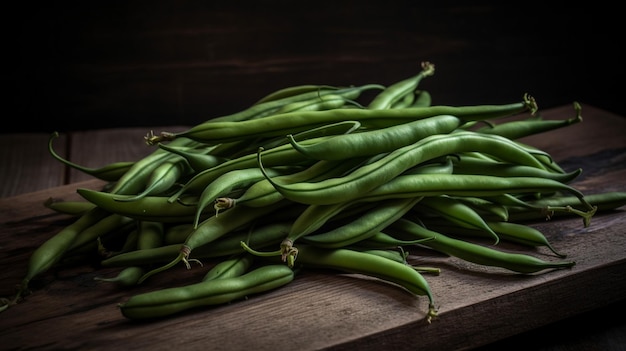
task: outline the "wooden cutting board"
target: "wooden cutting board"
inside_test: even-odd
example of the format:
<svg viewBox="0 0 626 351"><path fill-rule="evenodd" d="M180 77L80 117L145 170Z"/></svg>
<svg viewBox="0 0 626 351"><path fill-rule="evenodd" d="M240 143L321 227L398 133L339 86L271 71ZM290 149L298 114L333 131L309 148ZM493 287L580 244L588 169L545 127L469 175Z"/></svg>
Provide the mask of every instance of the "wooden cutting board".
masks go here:
<svg viewBox="0 0 626 351"><path fill-rule="evenodd" d="M584 228L580 218L555 218L551 221L531 223L543 231L557 249L576 262L574 268L535 275L519 275L474 265L416 248L410 258L411 262L441 268L441 275L425 275L439 308L439 317L429 325L423 320L429 303L426 298L413 296L394 285L364 276L311 270L301 271L293 282L277 290L225 305L199 309L161 320L145 323L126 320L116 305L136 293L197 282L212 263L186 269L182 264L155 276L134 289L121 289L112 284L95 281L95 276L113 276L118 270L101 268L94 264L68 264L54 268L31 282L32 294L0 314L0 340L3 349L38 348L48 349L185 348L219 350L255 349L260 350L368 349L459 350L476 347L621 300L626 299L626 211L622 208L616 211L596 214L588 228ZM583 123L523 140L548 152L566 169L583 168L583 174L572 185L587 194L609 191L626 191L626 119L583 104ZM78 199L76 188L100 189L104 182L91 180L0 200L0 296L11 297L26 271L28 257L38 245L75 219L70 216L53 213L42 205L47 198ZM544 112L544 118L570 118L574 112L570 105ZM556 259L548 250L537 249L534 255L549 260Z"/></svg>

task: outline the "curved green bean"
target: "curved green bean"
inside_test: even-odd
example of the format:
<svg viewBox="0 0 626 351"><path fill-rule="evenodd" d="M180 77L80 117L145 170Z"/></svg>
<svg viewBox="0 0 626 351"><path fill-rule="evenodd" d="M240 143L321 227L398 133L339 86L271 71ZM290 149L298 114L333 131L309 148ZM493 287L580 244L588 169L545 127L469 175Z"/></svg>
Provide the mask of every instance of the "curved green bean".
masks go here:
<svg viewBox="0 0 626 351"><path fill-rule="evenodd" d="M530 255L499 250L466 241L455 239L425 228L407 219L400 219L386 228L385 232L389 234L420 239L433 238L420 244L446 254L471 262L483 265L503 268L514 272L526 274L536 273L549 269L557 269L570 268L576 264L572 261L558 261L556 262L546 261Z"/></svg>
<svg viewBox="0 0 626 351"><path fill-rule="evenodd" d="M189 309L227 303L253 295L275 289L292 281L295 273L288 267L280 264L272 264L256 268L251 271L240 276L220 279L213 279L180 287L166 288L132 296L126 301L118 305L123 316L130 319L144 319L162 317L182 312Z"/></svg>
<svg viewBox="0 0 626 351"><path fill-rule="evenodd" d="M287 136L291 144L295 149L309 157L316 159L337 160L347 159L352 157L369 156L392 151L411 144L432 135L450 133L461 125L462 121L457 117L450 115L439 115L388 127L364 132L339 135L319 143L306 145L300 145L291 134Z"/></svg>

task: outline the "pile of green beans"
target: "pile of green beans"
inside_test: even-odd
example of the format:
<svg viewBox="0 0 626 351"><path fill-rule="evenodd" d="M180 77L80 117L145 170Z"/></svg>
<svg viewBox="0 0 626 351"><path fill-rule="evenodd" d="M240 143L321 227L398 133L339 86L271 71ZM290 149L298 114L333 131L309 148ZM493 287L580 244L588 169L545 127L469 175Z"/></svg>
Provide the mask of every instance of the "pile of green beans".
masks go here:
<svg viewBox="0 0 626 351"><path fill-rule="evenodd" d="M162 318L196 308L227 303L276 289L293 281L301 270L310 269L365 274L388 282L411 294L428 298L428 310L422 313L429 324L437 315L436 296L423 274L440 275L440 268L411 265L413 248L432 250L473 263L521 274L537 274L571 267L576 263L556 248L542 232L520 221L579 216L586 228L597 211L616 209L626 204L626 191L586 195L571 185L582 169L566 171L545 152L516 139L582 122L581 105L574 103L574 117L559 122L539 119L536 99L525 93L519 101L501 105L433 106L430 93L419 86L423 80L435 74L435 65L423 61L420 73L390 85L368 84L357 86L299 85L271 92L244 110L210 119L179 133L148 133L144 142L155 147L154 153L133 162L117 162L94 170L62 159L53 149L54 132L47 145L51 155L62 163L110 183L102 190L76 189L85 201L62 202L50 200L44 206L77 219L38 247L32 254L18 293L12 298L3 298L3 310L28 296L30 281L67 260L98 259L102 268L119 269L116 277L97 276L98 284L117 284L126 289L151 282L149 278L181 263L201 272L197 281L178 287L155 286L153 290L119 302L120 313L128 319ZM554 260L532 256L540 248L554 254ZM518 246L519 252L500 248L502 241ZM363 93L375 91L374 97L364 102ZM512 117L514 121L499 123L505 117Z"/></svg>

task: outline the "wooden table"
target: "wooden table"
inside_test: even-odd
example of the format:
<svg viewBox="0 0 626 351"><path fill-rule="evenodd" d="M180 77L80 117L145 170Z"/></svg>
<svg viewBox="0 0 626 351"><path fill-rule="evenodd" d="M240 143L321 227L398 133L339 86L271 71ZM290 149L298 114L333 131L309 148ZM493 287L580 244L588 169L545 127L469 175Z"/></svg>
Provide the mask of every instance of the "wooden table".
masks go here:
<svg viewBox="0 0 626 351"><path fill-rule="evenodd" d="M64 266L53 269L32 282L32 294L0 314L0 343L2 349L70 349L171 348L223 350L248 349L266 350L361 349L461 350L474 349L522 333L626 300L626 215L623 208L617 211L596 214L589 228L584 228L579 217L532 224L545 232L555 246L577 262L573 268L536 275L495 274L454 259L414 257L422 262L442 268L440 276L426 276L439 307L439 317L430 325L423 322L428 300L414 297L395 286L361 276L314 271L304 272L283 288L236 303L199 310L151 323L136 323L123 318L116 304L137 293L162 287L185 284L204 272L199 269L186 270L182 264L134 289L120 289L113 285L94 281L94 276L115 274L115 270L86 265ZM6 134L0 140L1 169L0 296L11 297L25 272L30 253L46 239L72 221L70 216L53 213L42 205L47 198L78 199L76 188L99 189L104 183L62 165L47 153L48 134ZM626 190L626 119L592 106L583 105L583 123L523 140L547 151L566 168L583 167L584 173L573 185L585 193ZM136 160L152 151L141 139L149 130L183 130L184 126L167 126L63 133L54 143L56 152L81 165L98 167L110 162ZM601 349L616 350L624 340L625 323L617 322L611 329L611 335L602 337ZM568 118L574 113L571 105L543 111L544 118ZM570 340L586 340L573 334ZM548 255L539 249L537 255ZM609 318L602 314L593 318Z"/></svg>

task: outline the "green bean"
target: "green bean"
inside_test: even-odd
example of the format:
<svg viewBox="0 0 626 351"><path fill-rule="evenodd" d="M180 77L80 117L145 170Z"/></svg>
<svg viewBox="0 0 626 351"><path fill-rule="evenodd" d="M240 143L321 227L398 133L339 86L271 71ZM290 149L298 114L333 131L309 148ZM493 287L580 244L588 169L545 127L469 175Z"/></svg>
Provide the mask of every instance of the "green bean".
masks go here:
<svg viewBox="0 0 626 351"><path fill-rule="evenodd" d="M137 221L137 230L132 233L136 234L134 238L130 237L120 252L103 255L103 256L108 258L124 254L134 250L146 250L161 247L164 242L165 229L163 222L145 221ZM125 286L136 285L140 277L136 277L136 270L129 270L129 272L124 272L124 279L110 279L107 281L117 281L121 284L127 284ZM133 277L137 278L133 281L129 280ZM106 279L98 279L102 281Z"/></svg>
<svg viewBox="0 0 626 351"><path fill-rule="evenodd" d="M138 281L145 272L145 268L138 266L128 266L119 271L116 276L105 278L107 277L99 277L101 276L94 277L94 280L112 283L114 283L122 287L130 287L136 285Z"/></svg>
<svg viewBox="0 0 626 351"><path fill-rule="evenodd" d="M194 194L199 194L215 179L229 171L246 168L253 168L258 165L257 156L254 154L244 156L230 160L212 168L207 169L196 174L182 186L180 190L170 197L168 201L173 202L177 200L181 195L189 193ZM311 164L311 160L297 151L287 144L267 150L267 155L266 164L268 167L289 165L293 166ZM328 137L322 137L304 141L304 143L310 142L312 143L321 141Z"/></svg>
<svg viewBox="0 0 626 351"><path fill-rule="evenodd" d="M246 252L240 254L236 254L229 258L214 265L203 277L202 281L207 281L217 279L231 278L240 276L248 271L254 261L255 256Z"/></svg>
<svg viewBox="0 0 626 351"><path fill-rule="evenodd" d="M581 107L579 103L575 102L574 107L576 111L576 116L565 120L544 120L540 118L534 118L525 120L513 121L497 125L492 125L475 130L477 132L491 134L495 134L515 140L528 136L546 132L565 127L581 122L582 122Z"/></svg>
<svg viewBox="0 0 626 351"><path fill-rule="evenodd" d="M166 226L164 236L164 244L168 245L171 244L178 244L184 242L188 235L193 231L194 227L194 223L180 222L182 223L171 224L173 225Z"/></svg>
<svg viewBox="0 0 626 351"><path fill-rule="evenodd" d="M340 161L328 161L324 160L316 162L308 168L296 173L277 176L275 179L288 183L307 181L317 181L342 175L363 162L363 158L355 158L350 160ZM270 181L263 176L265 178L252 185L240 196L236 198L227 198L223 197L216 200L216 205L220 208L228 208L240 204L251 207L267 206L283 199L282 194L274 187Z"/></svg>
<svg viewBox="0 0 626 351"><path fill-rule="evenodd" d="M192 253L194 259L222 257L240 253L244 251L240 244L243 241L254 247L266 247L272 245L278 244L283 240L291 225L290 221L279 221L248 228L237 230L227 235L221 237L207 244L197 247ZM169 244L153 249L136 250L110 257L101 261L100 264L104 267L121 267L133 265L148 265L158 263L166 263L176 259L180 253L181 243Z"/></svg>
<svg viewBox="0 0 626 351"><path fill-rule="evenodd" d="M565 173L553 160L550 154L543 150L531 146L518 141L513 140L494 134L477 133L481 134L487 138L491 138L504 143L509 143L512 148L517 148L521 151L532 156L535 160L530 164L526 164L528 165L547 170L551 170L556 172ZM487 157L499 161L503 161L496 154L485 153ZM458 129L451 133L467 133L465 131ZM479 152L474 151L474 155Z"/></svg>
<svg viewBox="0 0 626 351"><path fill-rule="evenodd" d="M94 208L95 206L94 204L86 201L72 201L56 200L52 198L48 198L44 203L44 206L56 212L73 216L79 216Z"/></svg>
<svg viewBox="0 0 626 351"><path fill-rule="evenodd" d="M503 177L482 175L460 174L408 174L399 176L374 189L357 197L351 201L366 201L370 202L395 197L439 196L443 195L467 198L476 196L486 198L492 201L499 199L501 205L505 206L508 215L511 204L526 204L522 201L516 201L512 194L538 194L550 192L568 192L577 199L568 203L578 202L580 209L552 206L551 211L563 212L576 214L582 217L587 227L596 211L596 209L583 193L573 187L554 180L535 177ZM339 203L338 208L348 205L348 201ZM534 207L538 213L546 207ZM526 203L527 207L532 205Z"/></svg>
<svg viewBox="0 0 626 351"><path fill-rule="evenodd" d="M284 200L272 206L268 206L255 208L239 207L234 207L225 211L218 216L213 216L206 219L189 235L184 243L180 245L180 252L178 256L169 263L161 267L154 269L146 274L140 279L139 283L143 282L147 278L155 274L168 269L182 261L190 270L189 257L194 248L210 243L241 226L247 224L282 208L290 204L289 202Z"/></svg>
<svg viewBox="0 0 626 351"><path fill-rule="evenodd" d="M456 106L437 106L396 109L375 110L371 109L337 109L322 111L308 111L287 113L269 116L264 118L237 122L217 122L200 124L185 131L176 133L162 132L159 136L151 135L146 138L146 142L152 145L163 141L172 140L183 137L209 144L231 141L246 138L263 136L267 137L291 134L323 125L349 120L359 121L364 127L373 128L386 127L439 115L453 115L465 122L473 120L482 120L511 115L536 108L534 100L526 95L522 102L502 105Z"/></svg>
<svg viewBox="0 0 626 351"><path fill-rule="evenodd" d="M446 156L439 160L434 160L422 163L406 170L400 175L432 174L452 174L453 170L453 163L450 156Z"/></svg>
<svg viewBox="0 0 626 351"><path fill-rule="evenodd" d="M102 260L99 264L103 267L121 267L134 266L149 265L157 263L161 263L170 261L178 255L180 251L180 243L175 244L166 244L156 248L140 250L137 249L113 255Z"/></svg>
<svg viewBox="0 0 626 351"><path fill-rule="evenodd" d="M489 175L503 177L509 177L516 176L546 178L555 180L564 183L568 183L576 179L582 172L581 167L571 172L562 173L558 173L540 168L536 167L484 159L473 157L464 157L461 153L458 162L454 162L453 173L460 174Z"/></svg>
<svg viewBox="0 0 626 351"><path fill-rule="evenodd" d="M426 318L429 323L437 314L433 296L428 283L421 274L409 266L384 257L345 248L331 249L318 248L310 245L300 245L298 255L299 266L332 269L350 273L356 273L378 278L382 280L394 283L402 287L413 294L421 296L427 296L429 300L429 309ZM264 255L255 251L246 244L242 242L242 246L252 253L258 255Z"/></svg>
<svg viewBox="0 0 626 351"><path fill-rule="evenodd" d="M159 247L164 243L165 228L163 222L157 221L139 221L139 232L138 241L137 245L138 249L146 249L155 247Z"/></svg>
<svg viewBox="0 0 626 351"><path fill-rule="evenodd" d="M358 247L350 246L346 249L364 252L370 254L381 256L386 258L400 263L407 264L407 259L408 253L400 250L390 249L370 249Z"/></svg>
<svg viewBox="0 0 626 351"><path fill-rule="evenodd" d="M70 248L79 233L97 223L110 214L97 206L83 215L74 222L67 226L40 245L35 250L30 256L26 273L22 280L20 287L13 301L15 303L20 299L22 295L28 291L30 281L35 277L45 272L49 269L61 259L68 248Z"/></svg>
<svg viewBox="0 0 626 351"><path fill-rule="evenodd" d="M424 90L416 90L414 94L416 97L415 101L410 105L411 108L420 107L428 107L432 105L432 97L430 93L428 91Z"/></svg>
<svg viewBox="0 0 626 351"><path fill-rule="evenodd" d="M324 180L314 183L304 182L293 184L284 184L276 182L270 177L266 177L285 198L297 202L308 204L330 204L353 199L389 181L410 168L429 160L457 152L472 150L493 154L505 160L510 162L540 167L533 156L507 142L493 138L484 138L478 133L465 132L446 135L432 135L412 144L391 152L376 162L360 167L348 175ZM261 161L262 149L257 156L260 169L265 169Z"/></svg>
<svg viewBox="0 0 626 351"><path fill-rule="evenodd" d="M565 258L566 254L561 253L557 251L541 231L530 226L513 222L485 220L487 224L502 240L532 247L546 247L558 257ZM462 236L466 236L485 237L484 231L476 229L470 229L435 220L424 221L424 226L430 229L443 234L455 237Z"/></svg>
<svg viewBox="0 0 626 351"><path fill-rule="evenodd" d="M203 212L209 203L215 203L222 196L224 196L234 189L239 188L248 189L252 184L265 179L263 174L259 168L245 168L227 172L217 178L206 187L202 192L196 206L196 216L193 227L197 227ZM278 176L284 173L277 168L272 168L265 170L272 176ZM223 208L215 204L214 208L216 213Z"/></svg>
<svg viewBox="0 0 626 351"><path fill-rule="evenodd" d="M334 123L327 124L294 134L294 137L298 140L305 140L315 138L347 134L357 131L361 128L361 123L357 121L343 121ZM263 142L254 144L258 147L259 144L264 148L268 149L284 145L289 143L288 139L282 136ZM256 152L256 149L252 150L247 150L247 154Z"/></svg>
<svg viewBox="0 0 626 351"><path fill-rule="evenodd" d="M420 201L421 197L411 198L398 199L394 198L382 201L374 208L366 212L343 225L337 226L327 231L320 233L314 233L301 237L304 242L318 247L333 248L337 248L346 246L367 238L375 234L391 223L401 217ZM289 241L287 251L291 252L293 245L298 238L288 236L287 239ZM282 245L286 245L284 241Z"/></svg>
<svg viewBox="0 0 626 351"><path fill-rule="evenodd" d="M481 216L469 206L453 198L443 195L437 196L425 197L420 203L416 211L420 211L425 208L427 212L431 212L451 222L463 227L482 230L491 235L495 240L495 244L499 244L499 237L494 230L490 228Z"/></svg>
<svg viewBox="0 0 626 351"><path fill-rule="evenodd" d="M128 171L123 174L110 191L112 193L122 195L134 195L141 191L145 188L146 181L150 176L153 170L159 166L162 163L174 157L178 157L178 156L167 151L159 148L147 156L134 163L132 167ZM181 139L173 141L168 145L173 147L180 146L187 146L198 143L186 138L181 138Z"/></svg>
<svg viewBox="0 0 626 351"><path fill-rule="evenodd" d="M274 111L287 104L299 101L317 99L321 96L330 94L342 96L351 99L358 97L362 92L373 89L381 89L381 85L373 84L368 84L363 86L343 88L335 90L321 91L314 91L279 100L270 101L252 106L241 112L231 115L212 119L194 126L181 132L173 133L164 132L159 136L150 135L144 139L150 145L174 138L185 137L212 145L222 142L248 138L255 136L273 136L287 134L283 132L267 132L267 128L259 129L255 132L247 130L246 125L259 126L275 124L264 122L275 118ZM288 113L284 113L280 115L298 115L304 113L319 113L325 111L295 111ZM332 109L325 112L337 111L340 109ZM299 130L305 130L310 128L302 128ZM207 138L207 131L211 136ZM236 129L228 129L229 126ZM221 131L227 131L223 135ZM318 123L318 125L328 123Z"/></svg>
<svg viewBox="0 0 626 351"><path fill-rule="evenodd" d="M529 226L511 222L495 221L487 221L487 224L502 238L506 240L531 246L545 246L556 255L562 258L566 257L566 254L562 254L556 250L542 232L534 228Z"/></svg>
<svg viewBox="0 0 626 351"><path fill-rule="evenodd" d="M417 271L422 274L426 273L430 274L439 275L442 271L438 268L432 267L418 266L410 265L406 260L408 253L403 250L402 247L398 247L399 250L393 249L383 249L379 248L375 249L352 246L345 247L345 248L358 251L364 252L370 254L381 256L388 259L401 263L408 265Z"/></svg>
<svg viewBox="0 0 626 351"><path fill-rule="evenodd" d="M275 114L279 114L292 112L311 111L316 111L336 109L343 107L348 102L356 104L354 101L350 101L345 97L340 95L330 94L328 95L324 95L308 100L294 102L283 106L272 113Z"/></svg>
<svg viewBox="0 0 626 351"><path fill-rule="evenodd" d="M446 134L451 132L461 125L461 119L451 115L439 115L389 127L358 133L347 134L333 137L323 142L304 146L299 144L291 135L287 136L290 142L295 149L309 157L316 159L338 160L362 156L369 156L391 151L417 142L429 136L436 134Z"/></svg>
<svg viewBox="0 0 626 351"><path fill-rule="evenodd" d="M585 210L586 205L580 203L576 196L557 194L557 195L545 197L539 199L526 201L527 206L509 207L509 221L521 221L543 219L553 219L556 212L565 216L578 215ZM585 194L586 201L596 207L598 211L605 211L617 209L626 205L626 192L616 191L601 193Z"/></svg>
<svg viewBox="0 0 626 351"><path fill-rule="evenodd" d="M492 215L499 219L499 220L506 221L508 220L508 208L504 205L489 200L482 197L466 196L449 196L457 201L464 203L469 206L479 214Z"/></svg>
<svg viewBox="0 0 626 351"><path fill-rule="evenodd" d="M191 251L199 246L204 245L241 226L268 215L275 211L277 211L286 206L291 205L289 201L281 201L272 206L254 208L236 207L226 210L218 216L211 217L202 222L189 236L184 243L185 247L183 251Z"/></svg>
<svg viewBox="0 0 626 351"><path fill-rule="evenodd" d="M129 225L134 225L134 219L117 214L110 214L77 234L72 244L67 249L68 251L75 250L81 247L81 246L96 242L98 238L106 234Z"/></svg>
<svg viewBox="0 0 626 351"><path fill-rule="evenodd" d="M164 194L168 191L187 174L191 173L192 170L187 162L184 158L181 157L169 160L162 163L153 170L146 181L145 188L139 193L134 196L128 196L124 195L119 197L115 197L115 201L135 201L147 196L160 196Z"/></svg>
<svg viewBox="0 0 626 351"><path fill-rule="evenodd" d="M190 206L177 202L169 202L167 197L159 196L147 196L131 201L119 201L117 200L125 198L121 195L112 194L83 188L79 188L76 192L88 201L109 212L118 214L138 220L159 221L166 223L177 223L187 221L193 221L196 210L194 206ZM130 198L134 198L134 195L125 195Z"/></svg>
<svg viewBox="0 0 626 351"><path fill-rule="evenodd" d="M144 319L162 317L181 312L190 309L231 302L252 295L272 290L285 285L292 281L295 273L288 267L280 264L272 264L259 267L247 273L237 277L209 280L180 287L167 288L131 296L127 301L119 304L120 312L128 319Z"/></svg>
<svg viewBox="0 0 626 351"><path fill-rule="evenodd" d="M520 273L527 274L540 272L549 269L555 269L570 268L576 264L572 261L558 261L556 262L546 261L530 255L499 250L466 241L451 238L440 233L425 228L407 219L399 219L384 230L394 236L408 237L421 239L430 238L434 239L426 241L420 244L445 254L452 256L474 263L488 266L499 267L515 272Z"/></svg>
<svg viewBox="0 0 626 351"><path fill-rule="evenodd" d="M577 199L587 205L588 212L577 212L583 217L587 226L595 211L592 205L587 202L583 194L570 186L548 179L528 177L514 177L508 178L473 175L420 174L422 175L402 175L352 200L326 205L312 205L305 209L294 222L289 235L292 239L305 236L320 228L327 220L346 208L360 202L372 202L397 197L404 197L431 196L425 201L431 203L431 207L437 205L436 200L442 201L446 199L433 199L432 196L439 196L447 194L461 196L481 196L493 194L523 193L550 190L569 191L577 195ZM455 215L455 221L470 221L463 224L477 226L492 234L497 244L498 236L488 228L481 217L470 208L461 204L455 204L451 207L444 204L439 206L439 215L448 217ZM291 247L287 240L282 251L282 255L288 255Z"/></svg>
<svg viewBox="0 0 626 351"><path fill-rule="evenodd" d="M416 94L412 93L404 95L401 99L391 104L390 108L393 109L398 109L407 108L411 106L414 102L416 99Z"/></svg>
<svg viewBox="0 0 626 351"><path fill-rule="evenodd" d="M159 143L158 146L162 149L185 158L193 171L198 172L210 168L214 167L228 160L227 158L214 155L205 153L210 152L213 148L206 148L209 150L203 151L199 151L195 149L189 150L187 148L175 147L168 144Z"/></svg>
<svg viewBox="0 0 626 351"><path fill-rule="evenodd" d="M118 248L121 243L125 243L136 229L136 223L132 220L126 218L121 221L117 221L112 218L107 217L78 234L70 248L66 250L61 258L55 265L60 268L69 265L75 265L79 263L92 262L96 262L103 257L115 253L106 249L107 246Z"/></svg>
<svg viewBox="0 0 626 351"><path fill-rule="evenodd" d="M363 248L376 249L384 249L409 246L418 244L428 240L433 240L434 237L427 238L409 239L407 240L403 239L399 239L384 232L378 232L370 237L356 243L357 247Z"/></svg>
<svg viewBox="0 0 626 351"><path fill-rule="evenodd" d="M277 110L285 106L299 101L314 100L326 95L332 94L341 96L347 99L355 99L365 91L375 89L379 90L385 88L377 84L365 84L367 85L325 89L317 89L278 99L269 100L255 104L244 110L234 114L222 117L214 118L206 122L191 128L189 132L193 133L193 130L202 129L207 123L224 122L240 122L264 118L275 114Z"/></svg>
<svg viewBox="0 0 626 351"><path fill-rule="evenodd" d="M117 255L123 254L137 249L137 245L139 240L139 230L138 225L135 225L133 229L125 235L124 241L120 250L113 252L107 249L102 244L102 237L98 238L98 249L100 256L104 259Z"/></svg>
<svg viewBox="0 0 626 351"><path fill-rule="evenodd" d="M335 91L341 88L333 86L325 85L317 85L309 84L307 85L303 85L291 86L277 90L263 97L253 104L254 105L260 104L265 102L272 101L281 100L285 98L289 98L306 93L313 92L319 92L323 90Z"/></svg>
<svg viewBox="0 0 626 351"><path fill-rule="evenodd" d="M426 77L431 76L435 73L435 65L426 61L421 63L421 70L418 74L406 79L397 82L389 86L374 97L368 106L369 109L387 109L391 108L393 104L397 102L408 94L413 94L422 79Z"/></svg>
<svg viewBox="0 0 626 351"><path fill-rule="evenodd" d="M115 162L99 168L93 168L81 166L66 159L57 154L52 146L52 142L54 139L59 137L59 133L55 131L52 134L49 140L48 147L50 154L57 160L70 167L101 180L108 181L118 181L136 162Z"/></svg>

